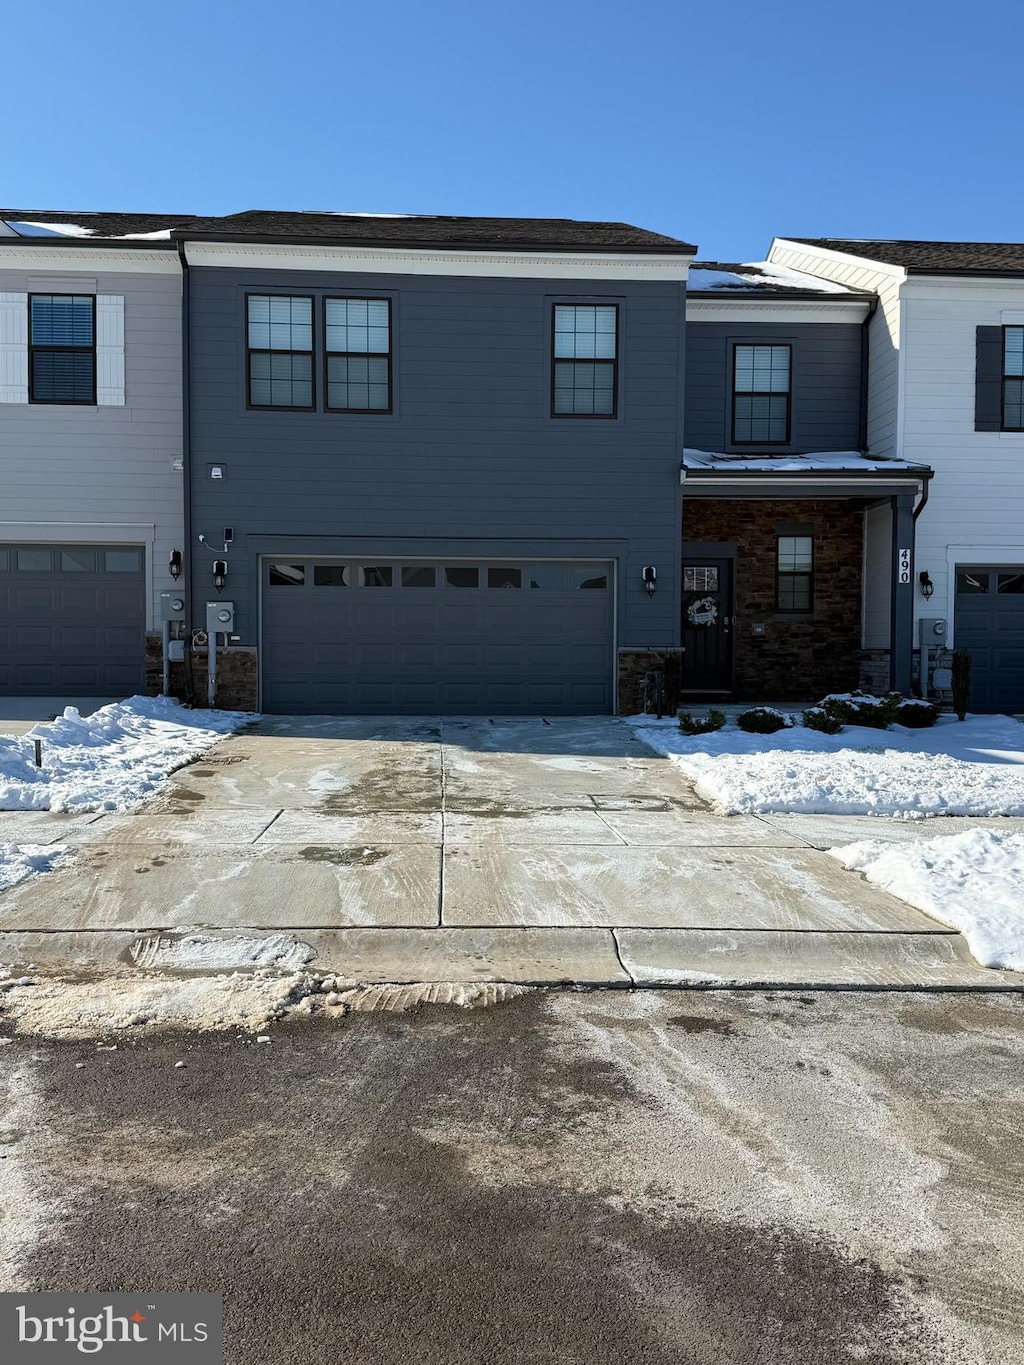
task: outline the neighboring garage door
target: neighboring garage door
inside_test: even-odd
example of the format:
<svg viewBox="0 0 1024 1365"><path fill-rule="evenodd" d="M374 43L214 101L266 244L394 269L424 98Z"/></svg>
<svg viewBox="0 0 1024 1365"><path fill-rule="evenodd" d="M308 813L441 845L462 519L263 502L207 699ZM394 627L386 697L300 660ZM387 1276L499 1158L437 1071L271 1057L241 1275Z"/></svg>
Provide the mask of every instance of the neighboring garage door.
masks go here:
<svg viewBox="0 0 1024 1365"><path fill-rule="evenodd" d="M446 560L345 560L279 556L263 562L262 688L264 710L275 713L336 714L596 714L613 710L613 566L610 562Z"/></svg>
<svg viewBox="0 0 1024 1365"><path fill-rule="evenodd" d="M124 696L142 691L144 683L145 649L145 581L143 547L88 545L0 545L0 695L51 696Z"/></svg>
<svg viewBox="0 0 1024 1365"><path fill-rule="evenodd" d="M1001 712L1014 713L1024 712L1024 566L956 567L955 641L957 648L966 650L972 655L972 680L970 710L985 713Z"/></svg>

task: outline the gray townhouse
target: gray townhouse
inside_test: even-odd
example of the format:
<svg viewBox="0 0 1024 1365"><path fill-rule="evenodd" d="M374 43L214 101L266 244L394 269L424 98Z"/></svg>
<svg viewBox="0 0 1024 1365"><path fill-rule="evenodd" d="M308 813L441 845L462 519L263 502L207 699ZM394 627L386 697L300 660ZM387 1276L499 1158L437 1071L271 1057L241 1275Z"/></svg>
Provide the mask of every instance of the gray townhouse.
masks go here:
<svg viewBox="0 0 1024 1365"><path fill-rule="evenodd" d="M75 697L129 695L143 690L145 632L157 628L170 553L183 545L182 443L181 271L164 219L92 215L84 227L78 217L0 209L0 695Z"/></svg>

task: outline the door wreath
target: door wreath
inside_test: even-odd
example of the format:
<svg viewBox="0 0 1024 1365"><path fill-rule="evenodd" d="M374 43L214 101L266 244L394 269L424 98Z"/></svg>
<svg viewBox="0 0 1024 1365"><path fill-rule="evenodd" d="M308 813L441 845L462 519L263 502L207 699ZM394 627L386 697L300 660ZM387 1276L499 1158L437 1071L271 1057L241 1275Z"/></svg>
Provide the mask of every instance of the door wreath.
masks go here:
<svg viewBox="0 0 1024 1365"><path fill-rule="evenodd" d="M712 626L718 621L718 606L715 598L708 596L692 600L687 608L687 620L691 626L708 628Z"/></svg>

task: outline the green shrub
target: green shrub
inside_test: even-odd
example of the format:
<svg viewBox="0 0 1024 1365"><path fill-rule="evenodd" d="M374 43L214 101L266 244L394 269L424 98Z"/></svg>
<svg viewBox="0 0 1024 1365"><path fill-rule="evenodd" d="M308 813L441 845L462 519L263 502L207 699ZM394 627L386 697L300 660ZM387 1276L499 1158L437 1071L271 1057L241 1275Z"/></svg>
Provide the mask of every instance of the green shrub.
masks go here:
<svg viewBox="0 0 1024 1365"><path fill-rule="evenodd" d="M756 707L742 713L736 717L739 728L749 733L770 734L791 726L793 722L791 718L771 707Z"/></svg>
<svg viewBox="0 0 1024 1365"><path fill-rule="evenodd" d="M860 691L846 694L830 694L819 703L819 707L828 714L837 718L844 724L887 730L894 722L897 709L902 699L899 693L887 694L883 699Z"/></svg>
<svg viewBox="0 0 1024 1365"><path fill-rule="evenodd" d="M935 725L939 714L938 706L930 702L913 698L902 698L896 710L895 721L902 726L909 728L927 728Z"/></svg>
<svg viewBox="0 0 1024 1365"><path fill-rule="evenodd" d="M844 723L838 716L827 711L821 706L815 706L805 710L802 714L803 725L809 729L830 735L838 734L845 729Z"/></svg>
<svg viewBox="0 0 1024 1365"><path fill-rule="evenodd" d="M710 709L706 717L695 717L689 712L681 712L679 718L679 727L682 732L690 736L695 736L720 730L726 724L726 714L720 710Z"/></svg>
<svg viewBox="0 0 1024 1365"><path fill-rule="evenodd" d="M954 650L952 657L952 675L951 682L954 711L961 722L966 719L970 700L971 684L971 670L972 662L970 653L963 650Z"/></svg>

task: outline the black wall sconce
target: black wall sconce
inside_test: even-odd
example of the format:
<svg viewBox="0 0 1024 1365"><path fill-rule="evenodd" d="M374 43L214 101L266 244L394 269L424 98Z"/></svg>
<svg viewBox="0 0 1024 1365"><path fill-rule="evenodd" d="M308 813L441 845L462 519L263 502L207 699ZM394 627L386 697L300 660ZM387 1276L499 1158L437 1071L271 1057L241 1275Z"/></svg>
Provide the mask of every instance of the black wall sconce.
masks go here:
<svg viewBox="0 0 1024 1365"><path fill-rule="evenodd" d="M919 582L922 595L926 599L931 598L934 592L934 584L926 570L922 570L919 574Z"/></svg>
<svg viewBox="0 0 1024 1365"><path fill-rule="evenodd" d="M169 573L173 580L177 581L181 577L183 564L182 555L181 550L173 549L170 554L168 568Z"/></svg>
<svg viewBox="0 0 1024 1365"><path fill-rule="evenodd" d="M657 571L655 566L651 565L643 567L643 582L644 588L649 597L653 597L657 589Z"/></svg>
<svg viewBox="0 0 1024 1365"><path fill-rule="evenodd" d="M214 586L218 593L222 591L225 587L228 570L228 566L226 560L215 560L213 566L213 580Z"/></svg>

